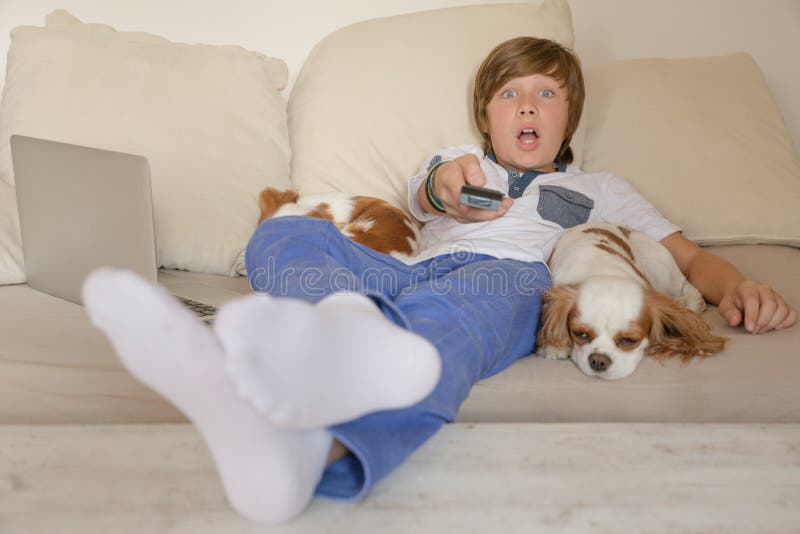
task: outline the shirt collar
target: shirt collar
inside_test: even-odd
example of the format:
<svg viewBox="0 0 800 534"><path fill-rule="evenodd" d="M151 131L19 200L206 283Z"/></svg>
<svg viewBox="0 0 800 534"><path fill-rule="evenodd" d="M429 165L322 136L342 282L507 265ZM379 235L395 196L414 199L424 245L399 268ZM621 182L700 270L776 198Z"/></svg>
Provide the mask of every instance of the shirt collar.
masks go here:
<svg viewBox="0 0 800 534"><path fill-rule="evenodd" d="M511 174L512 172L521 175L527 174L525 172L521 172L514 169L503 166L503 168ZM567 165L553 165L556 167L555 172L565 172L567 168ZM493 152L489 152L486 156L490 159L495 163L498 164L496 157ZM546 173L539 171L526 171L529 172L533 172L537 175ZM558 164L557 160L555 163Z"/></svg>

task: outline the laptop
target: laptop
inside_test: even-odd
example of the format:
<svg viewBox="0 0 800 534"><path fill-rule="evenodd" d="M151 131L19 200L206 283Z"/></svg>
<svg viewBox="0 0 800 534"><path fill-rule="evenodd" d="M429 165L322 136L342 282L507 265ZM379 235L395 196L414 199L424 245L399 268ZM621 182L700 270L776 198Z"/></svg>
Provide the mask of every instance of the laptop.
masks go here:
<svg viewBox="0 0 800 534"><path fill-rule="evenodd" d="M149 164L145 157L12 134L10 140L17 195L23 252L28 285L32 288L81 305L81 290L84 279L93 270L102 266L123 268L133 271L154 284L159 282L207 323L212 321L217 305L242 295L234 291L217 288L158 271Z"/></svg>

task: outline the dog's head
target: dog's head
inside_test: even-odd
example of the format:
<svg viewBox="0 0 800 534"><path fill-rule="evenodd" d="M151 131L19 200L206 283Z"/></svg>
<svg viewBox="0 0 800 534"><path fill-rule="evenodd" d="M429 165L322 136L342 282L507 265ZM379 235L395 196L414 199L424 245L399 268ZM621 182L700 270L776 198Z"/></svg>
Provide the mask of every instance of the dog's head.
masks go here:
<svg viewBox="0 0 800 534"><path fill-rule="evenodd" d="M721 351L724 346L724 339L713 335L709 326L702 318L671 299L630 279L611 277L593 277L580 284L563 285L552 288L544 298L542 325L537 337L537 344L571 350L570 357L585 374L606 379L617 379L631 375L645 354L661 361L678 355L685 363L695 355L706 356Z"/></svg>

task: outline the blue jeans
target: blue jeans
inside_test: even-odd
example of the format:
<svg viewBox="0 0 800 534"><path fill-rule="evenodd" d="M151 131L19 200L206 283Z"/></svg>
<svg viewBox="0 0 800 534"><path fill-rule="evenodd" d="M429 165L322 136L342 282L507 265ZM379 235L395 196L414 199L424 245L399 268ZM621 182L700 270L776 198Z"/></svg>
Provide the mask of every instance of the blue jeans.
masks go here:
<svg viewBox="0 0 800 534"><path fill-rule="evenodd" d="M551 286L549 272L542 262L531 263L470 253L454 253L408 265L388 255L376 252L345 237L329 221L293 216L266 220L256 230L247 247L246 266L252 289L258 293L297 298L313 303L336 291L358 292L371 298L389 320L426 338L437 348L442 362L441 378L433 392L419 403L403 409L376 412L329 428L332 435L353 453L327 467L316 490L316 495L344 499L361 499L376 482L386 476L445 423L454 421L458 409L475 383L499 372L534 349L543 292Z"/></svg>

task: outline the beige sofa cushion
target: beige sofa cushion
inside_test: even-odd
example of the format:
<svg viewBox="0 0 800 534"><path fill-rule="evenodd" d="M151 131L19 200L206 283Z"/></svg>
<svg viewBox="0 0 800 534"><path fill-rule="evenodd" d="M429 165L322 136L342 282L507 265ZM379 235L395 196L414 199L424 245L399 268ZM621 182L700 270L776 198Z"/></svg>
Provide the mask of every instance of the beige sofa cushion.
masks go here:
<svg viewBox="0 0 800 534"><path fill-rule="evenodd" d="M784 330L760 335L749 334L740 327L729 327L715 307L711 306L702 314L718 335L728 338L725 349L716 355L702 360L695 358L685 366L677 360L670 360L663 365L647 357L630 377L616 381L605 381L584 376L569 360L554 361L535 357L520 359L500 375L478 383L460 410L458 420L466 422L483 422L501 420L507 422L578 422L795 423L800 421L800 323ZM768 283L796 308L800 307L800 250L786 246L756 245L712 246L709 251L736 265L745 276Z"/></svg>
<svg viewBox="0 0 800 534"><path fill-rule="evenodd" d="M151 167L158 250L162 266L231 275L243 269L243 251L258 219L257 194L264 186L289 187L289 149L285 102L280 92L288 78L285 62L234 46L187 45L174 43L152 34L117 32L109 26L82 23L64 11L56 11L48 17L46 27L19 27L13 31L0 119L0 182L14 184L9 143L11 134L21 134L147 156ZM0 274L0 282L12 280L8 272Z"/></svg>
<svg viewBox="0 0 800 534"><path fill-rule="evenodd" d="M318 193L336 190L379 197L405 209L407 183L427 154L442 147L471 142L480 144L480 135L473 123L471 107L473 77L482 59L500 42L515 36L528 35L551 38L571 47L573 43L571 16L567 2L547 0L540 5L514 4L460 7L371 20L350 26L333 33L316 45L304 65L289 100L289 126L293 152L292 181L302 193Z"/></svg>
<svg viewBox="0 0 800 534"><path fill-rule="evenodd" d="M791 139L760 70L749 55L741 53L729 56L685 59L645 59L618 61L587 72L587 110L584 120L587 131L583 165L586 171L607 170L620 174L629 180L671 220L682 227L688 237L703 244L748 243L774 243L800 246L800 165Z"/></svg>

